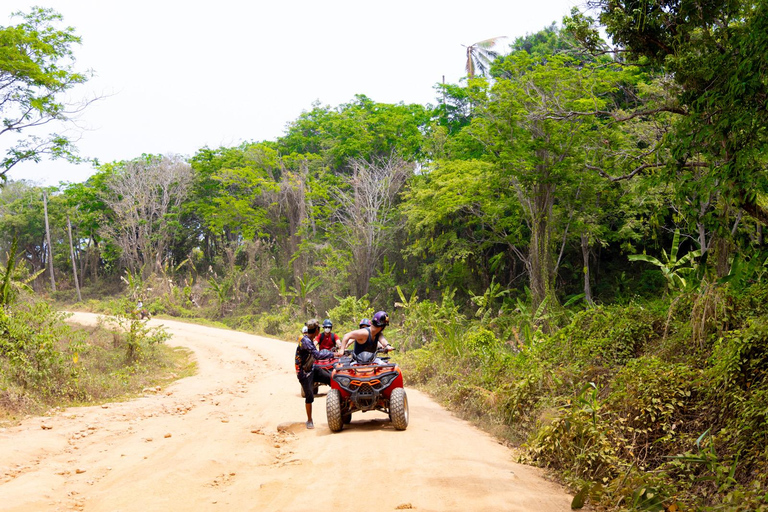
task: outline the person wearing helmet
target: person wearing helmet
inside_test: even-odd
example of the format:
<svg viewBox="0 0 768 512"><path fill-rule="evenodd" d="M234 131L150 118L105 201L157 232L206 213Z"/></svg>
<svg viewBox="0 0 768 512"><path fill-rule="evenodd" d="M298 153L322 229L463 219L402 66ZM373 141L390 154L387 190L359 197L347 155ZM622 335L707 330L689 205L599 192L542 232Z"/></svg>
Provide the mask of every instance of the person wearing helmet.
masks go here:
<svg viewBox="0 0 768 512"><path fill-rule="evenodd" d="M306 326L305 324L302 328L302 334L299 335L297 340L300 345L302 338L306 335L308 331Z"/></svg>
<svg viewBox="0 0 768 512"><path fill-rule="evenodd" d="M363 352L375 352L379 347L386 351L392 350L391 346L382 335L383 331L389 323L389 318L387 313L383 311L379 311L372 316L371 327L365 327L346 333L343 338L341 344L340 353L343 354L349 342L355 341L354 353L359 354Z"/></svg>
<svg viewBox="0 0 768 512"><path fill-rule="evenodd" d="M338 335L332 332L333 325L330 319L325 319L323 322L323 332L321 332L315 340L318 346L318 349L332 350L332 351L337 349L339 345L339 339Z"/></svg>
<svg viewBox="0 0 768 512"><path fill-rule="evenodd" d="M382 349L386 349L386 347L389 347L388 351L394 349L389 345L388 341L384 337L380 335L379 340L378 346ZM371 327L371 321L367 318L363 318L358 326L362 329Z"/></svg>
<svg viewBox="0 0 768 512"><path fill-rule="evenodd" d="M313 389L316 371L318 371L314 366L314 360L328 359L333 357L333 352L326 350L318 350L312 340L315 338L319 330L319 324L316 319L312 319L306 322L307 333L302 338L296 349L295 358L295 365L297 373L297 377L304 391L305 397L305 406L307 417L306 427L309 429L314 429L312 414L312 404L314 400L314 393Z"/></svg>

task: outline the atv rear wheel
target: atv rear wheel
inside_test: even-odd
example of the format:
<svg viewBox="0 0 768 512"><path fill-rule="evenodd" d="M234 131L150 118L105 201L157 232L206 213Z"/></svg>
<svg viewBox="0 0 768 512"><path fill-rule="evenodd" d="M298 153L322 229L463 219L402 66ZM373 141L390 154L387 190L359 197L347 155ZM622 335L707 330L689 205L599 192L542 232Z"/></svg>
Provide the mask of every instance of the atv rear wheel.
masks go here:
<svg viewBox="0 0 768 512"><path fill-rule="evenodd" d="M407 397L404 388L397 388L392 391L390 398L390 416L392 423L396 430L404 430L407 428L409 421L409 413Z"/></svg>
<svg viewBox="0 0 768 512"><path fill-rule="evenodd" d="M327 419L329 427L332 432L338 432L342 430L344 424L342 415L341 394L339 390L335 389L331 389L328 393L326 399L326 405Z"/></svg>

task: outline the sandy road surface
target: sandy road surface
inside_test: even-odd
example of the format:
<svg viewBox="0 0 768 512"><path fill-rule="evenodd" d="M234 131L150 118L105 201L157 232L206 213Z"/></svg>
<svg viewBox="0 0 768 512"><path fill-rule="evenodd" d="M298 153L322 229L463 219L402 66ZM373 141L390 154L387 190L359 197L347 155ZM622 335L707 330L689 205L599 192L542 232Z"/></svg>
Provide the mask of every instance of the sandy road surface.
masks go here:
<svg viewBox="0 0 768 512"><path fill-rule="evenodd" d="M324 386L314 404L315 430L304 429L304 408L291 361L296 345L251 335L164 320L152 320L152 324L165 324L174 337L169 343L188 347L197 355L199 374L133 401L102 406L68 409L51 417L31 418L12 428L0 429L0 511L84 510L89 511L232 511L248 510L333 511L414 509L421 511L561 511L570 510L570 497L560 488L542 478L536 469L513 463L510 451L464 421L457 419L416 390L408 389L411 423L406 431L395 431L382 412L356 413L351 424L340 433L332 434L326 424ZM95 323L96 315L77 313L73 319L82 323ZM285 432L277 432L278 424L295 423Z"/></svg>

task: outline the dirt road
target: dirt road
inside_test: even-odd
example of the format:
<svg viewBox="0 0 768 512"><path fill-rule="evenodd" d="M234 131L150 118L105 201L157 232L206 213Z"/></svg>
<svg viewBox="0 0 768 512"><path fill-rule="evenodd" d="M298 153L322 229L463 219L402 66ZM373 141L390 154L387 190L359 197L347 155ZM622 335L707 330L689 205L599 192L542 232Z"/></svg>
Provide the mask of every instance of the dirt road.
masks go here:
<svg viewBox="0 0 768 512"><path fill-rule="evenodd" d="M561 488L543 479L536 469L513 463L510 451L464 421L459 420L414 389L407 389L410 406L410 425L406 431L395 431L384 413L355 413L352 425L333 435L326 424L324 389L314 403L315 430L304 429L304 407L293 368L294 344L235 332L163 320L151 320L152 324L165 324L174 337L169 343L190 348L198 358L199 374L132 401L101 406L68 409L50 417L26 419L21 425L0 430L0 511L84 510L89 511L243 511L247 510L324 511L387 511L409 509L424 511L570 511L570 498ZM96 323L96 315L77 313L72 320L87 324ZM287 431L277 431L280 424L289 424Z"/></svg>

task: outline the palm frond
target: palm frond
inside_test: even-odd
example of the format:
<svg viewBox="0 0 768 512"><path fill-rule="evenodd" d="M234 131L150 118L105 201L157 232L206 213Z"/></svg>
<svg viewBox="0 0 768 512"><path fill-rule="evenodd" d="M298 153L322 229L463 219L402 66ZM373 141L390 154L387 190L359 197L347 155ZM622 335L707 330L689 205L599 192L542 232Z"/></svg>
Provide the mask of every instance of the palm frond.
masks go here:
<svg viewBox="0 0 768 512"><path fill-rule="evenodd" d="M492 61L498 57L500 53L490 49L501 39L506 38L506 36L498 36L466 46L467 59L465 67L468 77L473 78L478 70L480 75L485 75Z"/></svg>
<svg viewBox="0 0 768 512"><path fill-rule="evenodd" d="M485 49L493 47L501 39L506 39L508 36L498 36L496 37L490 38L473 44L473 46Z"/></svg>

